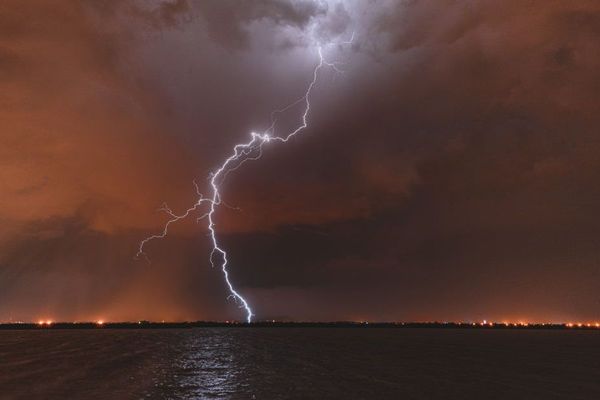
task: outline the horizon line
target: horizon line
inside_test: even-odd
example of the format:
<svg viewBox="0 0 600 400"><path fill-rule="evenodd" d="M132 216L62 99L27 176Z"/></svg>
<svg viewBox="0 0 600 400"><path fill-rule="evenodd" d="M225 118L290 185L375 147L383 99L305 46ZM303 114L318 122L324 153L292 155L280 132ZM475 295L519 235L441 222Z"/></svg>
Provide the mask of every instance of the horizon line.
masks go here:
<svg viewBox="0 0 600 400"><path fill-rule="evenodd" d="M217 321L213 320L181 321L151 321L147 320L131 321L106 321L102 320L90 321L63 321L41 320L36 322L30 321L6 321L0 322L0 329L21 328L29 329L34 328L42 329L61 328L158 328L229 327L269 327L288 326L309 327L313 326L350 327L429 327L507 329L539 328L558 329L589 329L600 330L600 322L522 322L470 321L350 321L346 320L330 321L296 321L274 320L270 319L251 322L232 320Z"/></svg>

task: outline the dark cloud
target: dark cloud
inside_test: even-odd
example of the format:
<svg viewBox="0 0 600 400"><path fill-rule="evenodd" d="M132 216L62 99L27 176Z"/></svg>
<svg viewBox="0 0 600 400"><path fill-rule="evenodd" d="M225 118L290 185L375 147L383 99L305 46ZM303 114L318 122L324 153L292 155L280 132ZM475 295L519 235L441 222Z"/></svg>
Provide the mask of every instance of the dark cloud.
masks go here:
<svg viewBox="0 0 600 400"><path fill-rule="evenodd" d="M289 26L301 29L305 28L312 18L327 13L327 6L310 0L305 0L294 2L282 0L264 0L244 2L233 0L211 0L194 3L194 7L203 18L209 36L221 45L236 49L247 47L249 43L250 34L248 30L251 24L267 21L275 25Z"/></svg>
<svg viewBox="0 0 600 400"><path fill-rule="evenodd" d="M105 24L109 19L133 17L156 29L174 27L178 25L183 21L190 10L190 3L186 0L161 0L156 2L146 2L148 3L128 1L122 2L100 1L85 1L84 5L94 13L87 16L92 18L99 17Z"/></svg>
<svg viewBox="0 0 600 400"><path fill-rule="evenodd" d="M5 2L0 17L0 116L5 123L0 138L0 224L2 314L37 319L41 303L50 305L43 313L70 318L202 318L239 317L237 308L228 303L219 271L208 266L205 230L193 221L175 227L169 240L151 243L151 265L133 261L138 239L159 229L165 217L153 211L164 200L178 211L193 203L192 178L202 179L248 131L266 126L271 110L296 99L306 86L316 59L314 41L357 35L352 46L327 46L328 59L343 61L344 75L324 71L314 92L310 129L284 146L268 145L260 162L249 163L228 178L223 191L226 201L242 210L223 208L217 216L222 240L231 253L231 279L255 306L258 315L305 319L426 319L525 318L536 319L593 318L597 302L599 211L600 200L597 128L599 124L599 7L595 2L523 1L220 2L165 1L152 4L92 2L83 5ZM290 110L281 127L298 119L297 110Z"/></svg>

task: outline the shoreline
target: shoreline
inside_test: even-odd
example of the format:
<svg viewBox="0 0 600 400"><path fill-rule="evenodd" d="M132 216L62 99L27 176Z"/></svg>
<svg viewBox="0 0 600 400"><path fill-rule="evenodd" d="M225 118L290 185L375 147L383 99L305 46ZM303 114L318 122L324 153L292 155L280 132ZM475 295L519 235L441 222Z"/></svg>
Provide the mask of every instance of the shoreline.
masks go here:
<svg viewBox="0 0 600 400"><path fill-rule="evenodd" d="M465 323L453 322L444 323L438 322L318 322L282 322L262 321L249 323L237 322L202 321L184 322L163 322L139 321L137 322L54 322L32 323L0 323L0 330L28 330L103 329L181 329L204 328L331 328L374 329L388 328L399 329L421 328L430 329L465 329L488 330L600 330L600 327L594 324L546 323L533 324L481 323L463 322Z"/></svg>

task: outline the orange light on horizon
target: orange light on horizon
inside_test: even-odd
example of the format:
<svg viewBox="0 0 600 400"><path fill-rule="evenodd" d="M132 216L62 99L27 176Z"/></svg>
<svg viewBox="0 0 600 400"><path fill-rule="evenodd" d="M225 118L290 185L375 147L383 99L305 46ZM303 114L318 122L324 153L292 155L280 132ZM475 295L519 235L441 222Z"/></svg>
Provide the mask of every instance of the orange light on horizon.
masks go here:
<svg viewBox="0 0 600 400"><path fill-rule="evenodd" d="M600 329L600 320L585 322L532 322L504 320L492 321L486 319L478 321L459 321L455 322L451 321L437 322L439 321L414 322L412 323L435 324L452 324L479 327L497 327L501 326L510 327L541 327L552 326L570 328L581 328ZM0 322L0 324L22 323L33 324L37 325L41 327L45 326L49 327L58 322L51 319L38 319L40 320L27 322L14 321ZM91 320L64 322L66 324L94 324L98 326L106 325L109 321L102 319L91 319ZM388 324L403 325L410 322L382 322ZM354 322L357 324L369 324L369 321L363 320ZM236 321L227 320L223 323L232 324L236 324ZM277 323L277 320L265 320L271 323ZM160 322L165 324L170 323L165 320L160 320ZM143 324L147 322L139 320L137 324ZM64 323L59 320L59 324Z"/></svg>

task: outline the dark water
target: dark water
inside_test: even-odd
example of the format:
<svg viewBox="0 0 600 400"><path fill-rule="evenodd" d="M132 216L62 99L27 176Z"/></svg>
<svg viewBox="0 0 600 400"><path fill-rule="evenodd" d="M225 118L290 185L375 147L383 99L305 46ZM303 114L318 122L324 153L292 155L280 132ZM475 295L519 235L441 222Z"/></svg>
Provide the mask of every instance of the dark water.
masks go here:
<svg viewBox="0 0 600 400"><path fill-rule="evenodd" d="M600 399L600 332L409 329L278 328L237 329L231 327L181 330L74 330L0 331L0 399L363 399Z"/></svg>

